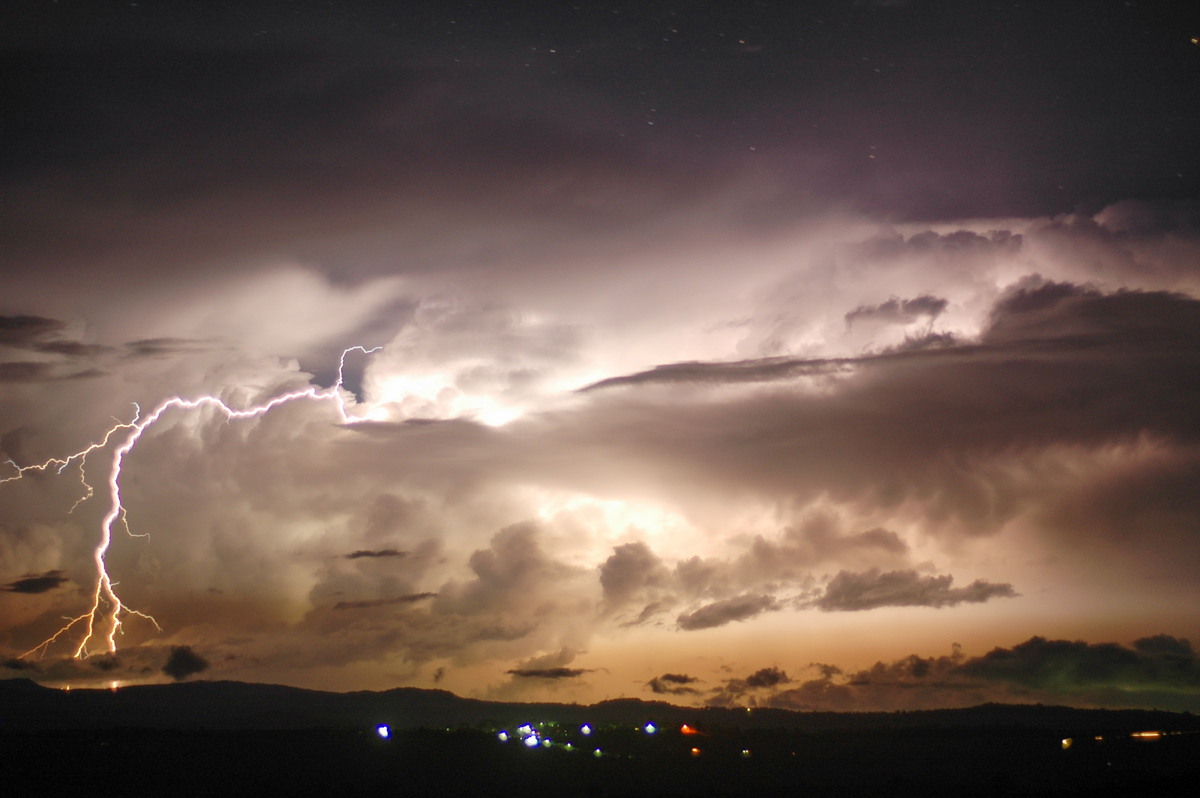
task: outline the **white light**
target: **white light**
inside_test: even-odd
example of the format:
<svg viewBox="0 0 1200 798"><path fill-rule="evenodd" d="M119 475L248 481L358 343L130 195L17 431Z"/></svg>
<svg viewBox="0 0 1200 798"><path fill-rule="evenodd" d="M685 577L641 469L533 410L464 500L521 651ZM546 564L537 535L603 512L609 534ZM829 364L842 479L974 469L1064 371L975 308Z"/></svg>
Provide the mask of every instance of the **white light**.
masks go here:
<svg viewBox="0 0 1200 798"><path fill-rule="evenodd" d="M597 748L598 749L595 749L593 753L595 757L599 758L603 755L601 749Z"/></svg>
<svg viewBox="0 0 1200 798"><path fill-rule="evenodd" d="M379 736L384 739L388 739L390 736L390 727L385 724L381 724L376 727L376 731Z"/></svg>
<svg viewBox="0 0 1200 798"><path fill-rule="evenodd" d="M507 731L501 731L498 733L498 737L501 742L506 742L509 738Z"/></svg>
<svg viewBox="0 0 1200 798"><path fill-rule="evenodd" d="M584 724L580 730L583 735L591 735L592 731L591 727L587 724Z"/></svg>
<svg viewBox="0 0 1200 798"><path fill-rule="evenodd" d="M533 733L533 729L531 725L527 724L524 724L518 728L518 732L523 735L529 735Z"/></svg>
<svg viewBox="0 0 1200 798"><path fill-rule="evenodd" d="M547 738L542 741L542 745L547 748L551 747L552 744L550 739Z"/></svg>
<svg viewBox="0 0 1200 798"><path fill-rule="evenodd" d="M536 736L530 735L523 740L524 744L528 747L532 748L538 746L538 740Z"/></svg>
<svg viewBox="0 0 1200 798"><path fill-rule="evenodd" d="M648 734L654 734L657 730L653 723L647 723L644 728L644 731Z"/></svg>

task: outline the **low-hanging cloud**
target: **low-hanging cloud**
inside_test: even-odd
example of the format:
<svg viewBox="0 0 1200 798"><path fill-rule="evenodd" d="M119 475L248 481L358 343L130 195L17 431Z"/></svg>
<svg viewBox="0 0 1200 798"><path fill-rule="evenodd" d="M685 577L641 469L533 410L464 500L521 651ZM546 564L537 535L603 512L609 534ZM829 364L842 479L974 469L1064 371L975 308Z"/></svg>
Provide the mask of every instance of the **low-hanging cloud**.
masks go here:
<svg viewBox="0 0 1200 798"><path fill-rule="evenodd" d="M362 609L395 605L410 604L427 599L436 598L439 594L431 592L424 592L371 600L340 601L333 605L333 610Z"/></svg>
<svg viewBox="0 0 1200 798"><path fill-rule="evenodd" d="M401 558L408 556L409 552L399 550L392 548L369 550L364 549L356 550L343 556L347 559L376 558L386 558L390 557Z"/></svg>
<svg viewBox="0 0 1200 798"><path fill-rule="evenodd" d="M646 685L654 694L675 695L690 695L699 694L698 690L690 685L699 681L699 677L694 677L687 674L667 672L649 680Z"/></svg>
<svg viewBox="0 0 1200 798"><path fill-rule="evenodd" d="M824 611L859 611L888 606L921 606L937 608L965 603L981 603L997 597L1016 597L1016 592L1010 584L976 580L969 585L958 588L952 587L953 579L951 575L923 576L914 570L882 572L877 568L862 572L840 571L826 587L822 596L815 601L815 606Z"/></svg>
<svg viewBox="0 0 1200 798"><path fill-rule="evenodd" d="M707 604L693 611L679 615L676 620L678 627L686 631L693 631L718 627L732 622L748 620L762 613L778 609L780 605L773 596L758 594L747 594Z"/></svg>
<svg viewBox="0 0 1200 798"><path fill-rule="evenodd" d="M555 680L576 678L592 671L594 669L558 667L550 668L509 669L505 673L521 678L530 678Z"/></svg>
<svg viewBox="0 0 1200 798"><path fill-rule="evenodd" d="M61 570L52 570L41 574L28 574L7 584L0 586L0 590L17 593L30 594L36 594L48 592L71 580L65 576Z"/></svg>
<svg viewBox="0 0 1200 798"><path fill-rule="evenodd" d="M162 669L164 673L176 681L182 681L188 677L207 670L210 666L209 661L193 650L189 645L173 647L167 660Z"/></svg>

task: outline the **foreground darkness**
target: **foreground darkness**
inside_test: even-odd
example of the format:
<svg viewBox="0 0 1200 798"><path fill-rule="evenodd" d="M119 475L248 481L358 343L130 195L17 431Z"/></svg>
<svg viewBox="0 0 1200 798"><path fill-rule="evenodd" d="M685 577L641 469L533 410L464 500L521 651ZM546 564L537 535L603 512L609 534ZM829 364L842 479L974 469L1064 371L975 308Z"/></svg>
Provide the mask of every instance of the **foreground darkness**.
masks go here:
<svg viewBox="0 0 1200 798"><path fill-rule="evenodd" d="M1186 795L1200 776L1200 720L1188 713L1070 709L1063 707L984 705L973 709L898 713L806 713L682 708L659 702L620 700L593 705L517 704L459 699L446 692L407 689L376 693L335 694L239 683L202 683L101 690L58 691L17 680L0 683L0 744L4 752L4 794L175 795L423 794L436 795L1028 795ZM531 723L548 746L526 747L519 726ZM391 726L386 740L375 731L382 722Z"/></svg>
<svg viewBox="0 0 1200 798"><path fill-rule="evenodd" d="M652 738L630 728L596 731L588 744L601 746L605 754L598 759L587 749L528 749L513 738L502 744L494 734L478 730L401 732L384 741L368 730L244 731L119 730L3 734L6 791L9 795L74 791L94 795L434 794L451 795L776 795L1184 795L1200 774L1200 736L1182 735L1147 741L1122 736L1076 743L1066 751L1054 732L1009 727L804 733L793 730L714 731L703 737L684 737L676 731L658 733Z"/></svg>

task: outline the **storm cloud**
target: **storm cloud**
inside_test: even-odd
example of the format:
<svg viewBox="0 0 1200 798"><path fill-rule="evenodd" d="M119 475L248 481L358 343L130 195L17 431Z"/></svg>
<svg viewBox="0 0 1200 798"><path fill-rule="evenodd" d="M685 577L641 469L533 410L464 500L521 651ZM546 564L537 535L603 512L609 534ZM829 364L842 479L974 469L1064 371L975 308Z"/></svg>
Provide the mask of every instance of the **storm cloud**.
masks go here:
<svg viewBox="0 0 1200 798"><path fill-rule="evenodd" d="M210 666L209 661L199 654L192 650L191 646L178 646L172 648L169 657L161 670L175 681L182 681L188 677L207 670Z"/></svg>
<svg viewBox="0 0 1200 798"><path fill-rule="evenodd" d="M1187 692L1200 580L1200 210L1194 148L1200 68L1183 14L1114 3L1089 10L1084 46L1061 46L1078 14L1065 7L949 3L640 3L620 10L568 4L538 13L455 2L401 9L354 1L229 9L33 4L0 30L6 59L0 314L0 660L37 652L37 680L58 685L172 679L160 667L182 641L202 652L213 677L346 690L416 685L517 700L586 700L662 689L681 703L718 699L806 707L927 706L981 700L1129 700ZM110 578L127 610L110 672L74 658L85 624L54 636ZM219 399L247 417L172 406L130 441L134 426L172 397ZM930 656L956 639L975 656ZM124 509L110 507L114 465ZM791 681L758 682L773 667ZM521 676L579 671L589 678Z"/></svg>

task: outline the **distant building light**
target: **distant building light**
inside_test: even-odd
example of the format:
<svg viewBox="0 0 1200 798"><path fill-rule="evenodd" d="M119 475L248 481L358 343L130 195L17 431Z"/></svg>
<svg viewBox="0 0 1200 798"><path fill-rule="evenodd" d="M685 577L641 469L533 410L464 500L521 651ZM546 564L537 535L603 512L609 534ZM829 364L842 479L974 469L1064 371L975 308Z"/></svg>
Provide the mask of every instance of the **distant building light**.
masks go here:
<svg viewBox="0 0 1200 798"><path fill-rule="evenodd" d="M597 758L599 758L603 756L602 752L600 748L596 748L593 753L593 755Z"/></svg>
<svg viewBox="0 0 1200 798"><path fill-rule="evenodd" d="M701 750L697 747L690 748L690 752L693 757L697 757L701 754Z"/></svg>
<svg viewBox="0 0 1200 798"><path fill-rule="evenodd" d="M680 728L680 733L684 735L693 735L698 734L698 731L693 727L685 723Z"/></svg>
<svg viewBox="0 0 1200 798"><path fill-rule="evenodd" d="M1064 738L1061 742L1061 746L1062 750L1066 750L1070 748L1073 744L1073 738Z"/></svg>
<svg viewBox="0 0 1200 798"><path fill-rule="evenodd" d="M546 739L542 740L542 745L547 748L551 747L552 743L550 739L546 738Z"/></svg>
<svg viewBox="0 0 1200 798"><path fill-rule="evenodd" d="M564 745L565 750L569 751L573 750L573 745L569 742Z"/></svg>
<svg viewBox="0 0 1200 798"><path fill-rule="evenodd" d="M533 733L533 727L529 724L523 724L518 728L518 732L523 735L528 735Z"/></svg>
<svg viewBox="0 0 1200 798"><path fill-rule="evenodd" d="M1130 734L1132 738L1141 739L1158 739L1163 736L1163 732L1159 731L1142 731Z"/></svg>
<svg viewBox="0 0 1200 798"><path fill-rule="evenodd" d="M538 738L533 735L525 737L523 741L526 746L532 748L537 747L539 743Z"/></svg>
<svg viewBox="0 0 1200 798"><path fill-rule="evenodd" d="M583 735L589 735L592 733L592 729L589 724L585 724L581 726L580 731Z"/></svg>
<svg viewBox="0 0 1200 798"><path fill-rule="evenodd" d="M748 749L742 749L741 754L742 758L750 758L751 756L751 751Z"/></svg>
<svg viewBox="0 0 1200 798"><path fill-rule="evenodd" d="M382 738L387 740L390 736L390 727L386 724L381 724L376 727L376 733Z"/></svg>
<svg viewBox="0 0 1200 798"><path fill-rule="evenodd" d="M505 742L509 739L509 735L507 731L501 731L498 733L498 737L501 742Z"/></svg>
<svg viewBox="0 0 1200 798"><path fill-rule="evenodd" d="M649 734L653 734L658 730L653 723L647 723L644 727L645 733Z"/></svg>

